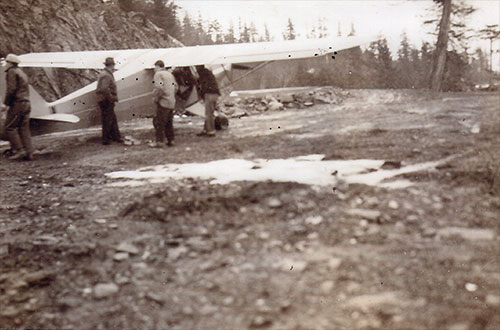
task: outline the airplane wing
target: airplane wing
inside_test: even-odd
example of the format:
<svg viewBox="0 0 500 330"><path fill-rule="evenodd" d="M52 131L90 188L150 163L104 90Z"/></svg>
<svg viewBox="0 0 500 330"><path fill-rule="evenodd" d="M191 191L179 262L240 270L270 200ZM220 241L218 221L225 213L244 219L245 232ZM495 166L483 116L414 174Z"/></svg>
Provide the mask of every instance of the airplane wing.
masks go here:
<svg viewBox="0 0 500 330"><path fill-rule="evenodd" d="M90 51L64 52L31 53L20 56L20 67L44 67L78 69L95 69L102 68L105 57L114 57L118 71L123 69L129 73L143 69L150 69L154 67L154 62L159 59L163 60L166 66L173 66L178 67L200 65L207 65L230 64L285 60L321 56L345 49L352 48L379 39L376 37L345 37L341 38L294 40L286 41L249 43L224 44L184 47L151 49L137 49Z"/></svg>

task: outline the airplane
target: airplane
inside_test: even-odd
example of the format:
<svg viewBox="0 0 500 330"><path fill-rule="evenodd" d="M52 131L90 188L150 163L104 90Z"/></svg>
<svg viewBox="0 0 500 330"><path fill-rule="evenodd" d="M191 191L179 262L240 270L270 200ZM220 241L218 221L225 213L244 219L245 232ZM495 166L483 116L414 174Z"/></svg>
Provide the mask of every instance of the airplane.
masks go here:
<svg viewBox="0 0 500 330"><path fill-rule="evenodd" d="M197 65L204 65L212 71L219 82L226 80L233 81L230 74L231 69L248 68L256 70L268 63L280 60L289 60L324 56L339 51L356 47L379 38L372 37L350 37L327 39L294 40L270 42L224 44L184 47L149 49L133 49L65 52L44 52L19 55L20 61L19 67L81 69L103 69L105 57L113 57L116 63L114 75L117 86L119 102L114 106L118 121L154 115L154 107L152 99L153 87L154 63L160 59L164 61L166 67L193 67ZM97 82L94 82L53 102L46 102L30 85L31 117L30 127L33 135L90 127L101 124L99 108L95 93ZM186 110L195 115L204 116L204 107L200 104L196 89L194 87L186 103ZM0 68L0 96L2 101L5 93L5 72ZM250 64L261 63L253 68Z"/></svg>

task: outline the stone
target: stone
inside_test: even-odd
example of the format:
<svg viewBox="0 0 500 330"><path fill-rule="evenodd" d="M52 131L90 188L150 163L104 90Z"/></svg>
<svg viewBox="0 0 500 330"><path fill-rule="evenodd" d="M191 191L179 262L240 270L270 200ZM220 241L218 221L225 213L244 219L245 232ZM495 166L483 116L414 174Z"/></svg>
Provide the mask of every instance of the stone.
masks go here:
<svg viewBox="0 0 500 330"><path fill-rule="evenodd" d="M320 287L322 293L325 294L329 294L331 292L334 287L334 282L332 281L326 281L322 283Z"/></svg>
<svg viewBox="0 0 500 330"><path fill-rule="evenodd" d="M188 249L184 246L181 245L181 246L175 248L169 249L168 250L168 259L175 261L188 252Z"/></svg>
<svg viewBox="0 0 500 330"><path fill-rule="evenodd" d="M163 305L165 302L165 298L162 296L161 295L150 292L147 292L145 296L146 298L159 304L159 305Z"/></svg>
<svg viewBox="0 0 500 330"><path fill-rule="evenodd" d="M194 236L196 237L190 237L186 242L188 246L189 246L195 250L201 252L210 252L213 248L213 242L206 240L204 240L200 237Z"/></svg>
<svg viewBox="0 0 500 330"><path fill-rule="evenodd" d="M252 327L267 327L271 325L272 324L272 320L269 318L259 315L257 316L256 316L252 319L251 324Z"/></svg>
<svg viewBox="0 0 500 330"><path fill-rule="evenodd" d="M282 206L282 202L277 198L270 198L267 203L269 207L274 208L278 208Z"/></svg>
<svg viewBox="0 0 500 330"><path fill-rule="evenodd" d="M323 220L323 217L321 216L311 216L305 219L305 223L311 225L316 225L320 224Z"/></svg>
<svg viewBox="0 0 500 330"><path fill-rule="evenodd" d="M270 238L270 234L267 232L263 232L259 233L259 238L263 240L266 240Z"/></svg>
<svg viewBox="0 0 500 330"><path fill-rule="evenodd" d="M463 227L445 227L437 231L437 235L441 238L445 238L454 236L458 236L466 240L476 241L485 240L492 240L496 237L494 231L487 229L461 228Z"/></svg>
<svg viewBox="0 0 500 330"><path fill-rule="evenodd" d="M388 207L392 209L397 209L399 208L399 204L394 200L392 200L388 203Z"/></svg>
<svg viewBox="0 0 500 330"><path fill-rule="evenodd" d="M401 300L395 292L382 292L377 294L365 295L357 296L352 298L347 302L347 306L354 308L357 308L363 311L367 311L373 308L380 308L384 305L398 306L401 305Z"/></svg>
<svg viewBox="0 0 500 330"><path fill-rule="evenodd" d="M223 304L227 306L230 305L232 305L234 302L234 298L230 296L227 297L223 299Z"/></svg>
<svg viewBox="0 0 500 330"><path fill-rule="evenodd" d="M466 283L465 285L465 289L470 292L474 292L477 291L478 287L476 284L472 283Z"/></svg>
<svg viewBox="0 0 500 330"><path fill-rule="evenodd" d="M486 303L491 306L496 307L500 307L500 296L491 294L488 294L485 299Z"/></svg>
<svg viewBox="0 0 500 330"><path fill-rule="evenodd" d="M4 245L0 246L0 256L4 256L8 254L9 252L9 250L8 245Z"/></svg>
<svg viewBox="0 0 500 330"><path fill-rule="evenodd" d="M125 260L129 258L129 254L126 252L118 252L120 253L116 253L113 257L113 260L117 261L121 261Z"/></svg>
<svg viewBox="0 0 500 330"><path fill-rule="evenodd" d="M139 253L139 252L138 248L133 245L133 244L125 242L123 242L115 249L118 251L123 252L127 252L130 254L134 255Z"/></svg>
<svg viewBox="0 0 500 330"><path fill-rule="evenodd" d="M217 306L211 305L205 305L199 310L200 314L205 315L212 315L219 311L218 310Z"/></svg>
<svg viewBox="0 0 500 330"><path fill-rule="evenodd" d="M353 208L346 211L347 214L354 216L360 217L369 221L373 222L378 220L381 216L381 212L376 210L361 209L357 208Z"/></svg>
<svg viewBox="0 0 500 330"><path fill-rule="evenodd" d="M55 279L56 275L56 273L52 271L48 271L42 270L40 271L28 274L24 277L24 280L31 285L46 285L50 282Z"/></svg>
<svg viewBox="0 0 500 330"><path fill-rule="evenodd" d="M102 219L98 218L100 219L94 219L94 222L100 224L104 224L108 221L106 219Z"/></svg>
<svg viewBox="0 0 500 330"><path fill-rule="evenodd" d="M334 270L338 268L341 264L342 263L342 259L333 257L328 260L328 266L330 270Z"/></svg>
<svg viewBox="0 0 500 330"><path fill-rule="evenodd" d="M119 288L116 284L112 283L100 283L102 284L97 284L94 288L93 293L94 291L94 297L98 299L106 298L115 294L119 292Z"/></svg>
<svg viewBox="0 0 500 330"><path fill-rule="evenodd" d="M114 279L115 281L118 285L122 285L130 283L130 279L127 277L120 274L116 274Z"/></svg>

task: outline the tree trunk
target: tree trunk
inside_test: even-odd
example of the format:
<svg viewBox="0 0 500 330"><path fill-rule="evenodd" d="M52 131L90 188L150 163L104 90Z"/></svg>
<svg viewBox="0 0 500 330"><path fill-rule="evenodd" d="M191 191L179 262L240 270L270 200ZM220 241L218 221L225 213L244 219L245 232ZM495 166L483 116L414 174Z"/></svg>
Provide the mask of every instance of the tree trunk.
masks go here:
<svg viewBox="0 0 500 330"><path fill-rule="evenodd" d="M443 10L442 15L439 26L439 32L433 64L432 72L431 77L431 89L434 91L440 91L442 83L443 77L446 61L447 47L448 41L448 35L450 26L451 4L451 0L443 0Z"/></svg>

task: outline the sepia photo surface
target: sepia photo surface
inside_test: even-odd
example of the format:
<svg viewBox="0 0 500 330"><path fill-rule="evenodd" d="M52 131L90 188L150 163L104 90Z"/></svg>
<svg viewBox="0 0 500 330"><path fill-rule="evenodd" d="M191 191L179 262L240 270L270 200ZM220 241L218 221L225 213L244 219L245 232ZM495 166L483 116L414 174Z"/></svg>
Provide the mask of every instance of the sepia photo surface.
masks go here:
<svg viewBox="0 0 500 330"><path fill-rule="evenodd" d="M131 329L500 329L500 1L487 0L219 1L171 0L0 0L0 42L0 328Z"/></svg>

